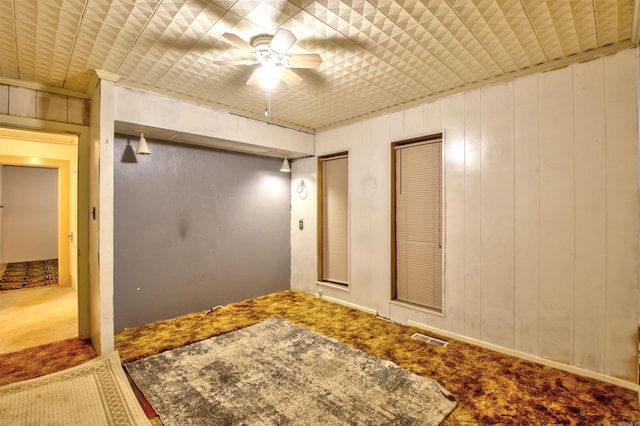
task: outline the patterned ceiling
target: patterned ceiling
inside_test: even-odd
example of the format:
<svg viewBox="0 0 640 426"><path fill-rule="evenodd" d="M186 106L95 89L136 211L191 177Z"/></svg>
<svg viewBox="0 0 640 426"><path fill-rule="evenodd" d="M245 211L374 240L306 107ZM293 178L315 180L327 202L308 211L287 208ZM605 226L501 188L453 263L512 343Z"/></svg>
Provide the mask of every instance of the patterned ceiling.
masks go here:
<svg viewBox="0 0 640 426"><path fill-rule="evenodd" d="M264 120L267 98L264 89L245 84L253 69L248 65L222 66L213 64L213 60L252 58L250 54L222 39L222 33L233 32L247 41L254 35L286 27L299 39L288 53L319 53L324 61L319 68L295 70L305 80L298 86L288 87L282 83L271 93L271 122L313 132L360 118L398 109L499 79L555 67L637 45L638 33L638 0L356 0L352 1L264 0L0 0L0 76L5 82L17 79L85 93L94 68L121 75L120 84L160 91Z"/></svg>

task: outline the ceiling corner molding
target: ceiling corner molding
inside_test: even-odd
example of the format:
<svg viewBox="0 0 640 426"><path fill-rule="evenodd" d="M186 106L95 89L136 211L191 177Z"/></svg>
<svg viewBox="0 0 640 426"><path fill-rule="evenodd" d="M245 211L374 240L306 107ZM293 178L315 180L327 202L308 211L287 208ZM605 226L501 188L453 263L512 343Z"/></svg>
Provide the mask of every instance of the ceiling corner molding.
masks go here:
<svg viewBox="0 0 640 426"><path fill-rule="evenodd" d="M99 82L99 81L103 80L115 83L121 79L121 75L98 69L94 69L89 83L85 95L87 98L91 98Z"/></svg>
<svg viewBox="0 0 640 426"><path fill-rule="evenodd" d="M98 69L93 70L98 79L114 82L116 82L121 79L121 75Z"/></svg>

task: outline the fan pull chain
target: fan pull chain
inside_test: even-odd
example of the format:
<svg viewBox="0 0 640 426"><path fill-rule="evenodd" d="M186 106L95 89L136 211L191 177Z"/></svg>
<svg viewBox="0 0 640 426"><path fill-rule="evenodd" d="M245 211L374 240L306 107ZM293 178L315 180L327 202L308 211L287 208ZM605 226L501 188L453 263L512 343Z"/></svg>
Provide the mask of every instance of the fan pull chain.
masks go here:
<svg viewBox="0 0 640 426"><path fill-rule="evenodd" d="M265 109L265 114L264 112L265 117L270 117L271 103L271 96L270 89L266 89L266 97L267 97L266 101L267 105Z"/></svg>

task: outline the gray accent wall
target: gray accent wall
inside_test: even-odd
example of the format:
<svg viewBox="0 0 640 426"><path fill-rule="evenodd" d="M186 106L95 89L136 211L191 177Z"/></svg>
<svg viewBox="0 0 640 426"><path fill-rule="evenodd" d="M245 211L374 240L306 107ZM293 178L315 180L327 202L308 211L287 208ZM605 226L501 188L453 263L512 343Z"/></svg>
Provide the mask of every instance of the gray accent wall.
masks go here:
<svg viewBox="0 0 640 426"><path fill-rule="evenodd" d="M279 171L282 160L217 150L195 146L147 139L152 154L148 156L135 156L138 138L115 135L114 194L114 303L115 331L259 296L290 288L290 175Z"/></svg>

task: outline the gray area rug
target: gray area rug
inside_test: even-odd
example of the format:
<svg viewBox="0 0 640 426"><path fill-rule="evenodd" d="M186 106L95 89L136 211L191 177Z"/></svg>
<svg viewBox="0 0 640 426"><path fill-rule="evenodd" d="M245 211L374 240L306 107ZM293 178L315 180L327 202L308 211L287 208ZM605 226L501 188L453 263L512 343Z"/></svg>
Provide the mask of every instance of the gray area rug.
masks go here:
<svg viewBox="0 0 640 426"><path fill-rule="evenodd" d="M360 351L277 317L273 317L255 325L127 364L125 367L166 426L191 424L206 425L437 425L456 407L456 401L433 380L421 377L402 369L396 365Z"/></svg>

